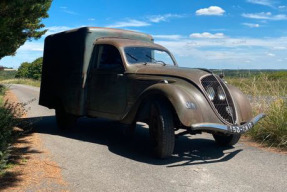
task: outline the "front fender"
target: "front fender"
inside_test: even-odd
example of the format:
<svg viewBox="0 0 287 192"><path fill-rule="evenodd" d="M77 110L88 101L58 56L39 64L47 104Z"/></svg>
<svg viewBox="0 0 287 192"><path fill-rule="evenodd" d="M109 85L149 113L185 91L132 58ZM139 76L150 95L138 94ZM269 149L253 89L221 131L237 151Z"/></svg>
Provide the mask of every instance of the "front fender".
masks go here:
<svg viewBox="0 0 287 192"><path fill-rule="evenodd" d="M129 123L134 119L136 114L140 109L141 104L146 101L148 101L154 98L163 97L169 101L173 108L180 122L185 126L190 126L191 124L205 122L219 122L218 118L215 115L210 107L210 106L206 99L203 95L200 90L191 84L185 86L172 83L172 84L159 83L151 86L144 90L138 98L136 102L132 108L124 119L124 122Z"/></svg>
<svg viewBox="0 0 287 192"><path fill-rule="evenodd" d="M244 94L237 88L231 85L227 84L227 86L232 97L234 102L237 113L237 119L240 124L243 122L247 122L251 120L252 118L252 109L249 101L245 94Z"/></svg>

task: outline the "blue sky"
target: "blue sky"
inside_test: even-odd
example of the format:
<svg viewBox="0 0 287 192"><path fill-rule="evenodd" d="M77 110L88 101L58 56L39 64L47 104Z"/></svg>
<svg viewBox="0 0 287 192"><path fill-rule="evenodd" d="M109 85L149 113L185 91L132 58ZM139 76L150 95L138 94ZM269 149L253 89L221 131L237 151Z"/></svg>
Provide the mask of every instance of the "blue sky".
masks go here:
<svg viewBox="0 0 287 192"><path fill-rule="evenodd" d="M177 61L180 66L194 68L198 67L202 68L231 69L287 69L287 0L206 0L202 1L194 0L173 0L167 1L159 0L155 1L149 0L142 1L130 0L121 1L115 0L87 0L83 1L71 0L54 0L49 11L49 18L42 20L48 30L47 34L37 41L33 40L27 42L17 50L17 54L12 57L6 57L0 60L0 65L16 68L23 62L30 62L37 58L42 56L45 36L61 31L84 26L111 27L138 31L150 34L154 37L155 42L167 47L174 55Z"/></svg>

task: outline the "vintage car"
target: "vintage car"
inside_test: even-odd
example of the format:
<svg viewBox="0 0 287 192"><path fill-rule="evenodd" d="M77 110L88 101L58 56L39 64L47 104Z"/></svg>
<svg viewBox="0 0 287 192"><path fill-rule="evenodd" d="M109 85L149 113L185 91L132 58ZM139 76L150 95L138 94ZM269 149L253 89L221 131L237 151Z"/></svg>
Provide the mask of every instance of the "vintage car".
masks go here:
<svg viewBox="0 0 287 192"><path fill-rule="evenodd" d="M241 135L253 127L265 114L260 114L253 118L250 104L246 96L238 89L226 83L222 78L206 69L186 68L179 67L173 55L164 47L154 43L151 36L141 33L116 29L98 28L89 28L85 27L48 36L45 41L41 90L40 95L40 104L56 110L56 117L59 128L70 128L79 116L98 117L114 120L130 125L127 133L132 134L137 121L148 123L153 151L156 157L165 158L172 155L175 142L175 131L180 129L184 130L179 134L196 134L204 132L212 134L216 142L221 145L228 146L236 144Z"/></svg>

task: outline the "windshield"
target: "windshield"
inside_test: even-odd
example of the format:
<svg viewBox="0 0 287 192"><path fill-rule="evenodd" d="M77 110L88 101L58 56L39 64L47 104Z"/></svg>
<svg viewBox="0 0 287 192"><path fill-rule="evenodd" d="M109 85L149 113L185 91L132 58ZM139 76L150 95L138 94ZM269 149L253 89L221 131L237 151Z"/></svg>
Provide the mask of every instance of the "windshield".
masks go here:
<svg viewBox="0 0 287 192"><path fill-rule="evenodd" d="M142 63L146 64L149 63L153 63L165 65L174 65L174 63L169 53L164 50L157 49L148 47L126 47L124 50L129 64L133 64Z"/></svg>

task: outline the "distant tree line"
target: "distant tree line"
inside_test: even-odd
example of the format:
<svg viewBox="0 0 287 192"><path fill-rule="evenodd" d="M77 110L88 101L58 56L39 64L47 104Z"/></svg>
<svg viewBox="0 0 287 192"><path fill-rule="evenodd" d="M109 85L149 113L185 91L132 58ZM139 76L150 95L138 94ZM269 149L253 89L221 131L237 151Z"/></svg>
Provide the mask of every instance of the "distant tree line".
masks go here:
<svg viewBox="0 0 287 192"><path fill-rule="evenodd" d="M42 66L43 58L41 57L31 62L32 63L26 62L22 63L18 69L18 70L15 76L17 78L27 78L37 80L41 80L41 76Z"/></svg>

